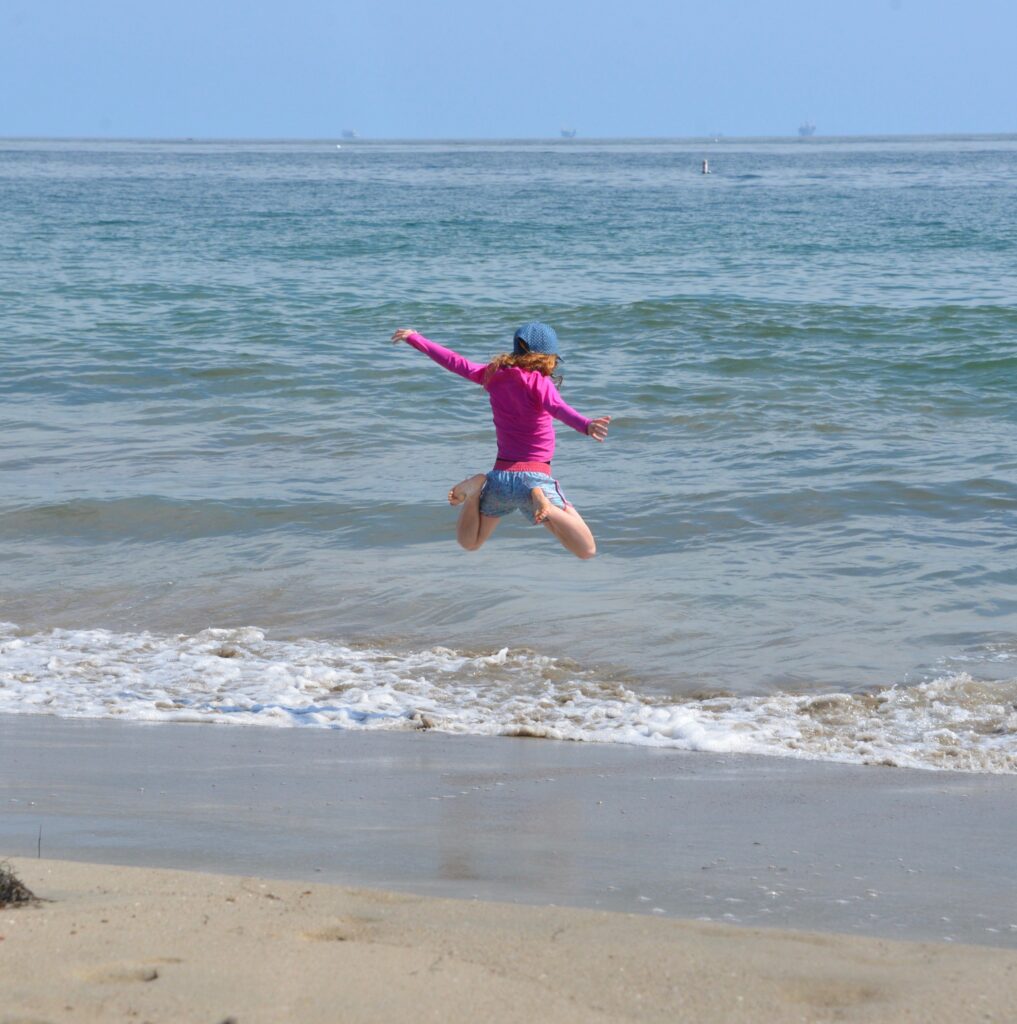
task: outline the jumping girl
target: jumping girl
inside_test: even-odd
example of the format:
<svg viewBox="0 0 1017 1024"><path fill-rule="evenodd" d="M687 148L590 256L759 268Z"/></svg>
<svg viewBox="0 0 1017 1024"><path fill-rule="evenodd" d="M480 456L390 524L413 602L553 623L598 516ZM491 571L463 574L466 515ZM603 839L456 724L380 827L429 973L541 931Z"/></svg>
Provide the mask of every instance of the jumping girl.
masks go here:
<svg viewBox="0 0 1017 1024"><path fill-rule="evenodd" d="M471 476L452 487L448 495L449 504L461 507L457 524L457 542L468 551L476 551L491 536L500 518L517 508L536 523L543 523L569 551L584 560L596 555L596 543L586 523L564 496L550 471L555 442L553 417L602 443L607 436L610 416L589 420L563 401L556 386L561 380L552 376L561 358L555 331L546 324L531 321L515 331L512 354L501 354L487 364L474 363L406 328L395 331L392 343L405 341L447 369L485 388L490 398L498 446L497 459L492 472Z"/></svg>

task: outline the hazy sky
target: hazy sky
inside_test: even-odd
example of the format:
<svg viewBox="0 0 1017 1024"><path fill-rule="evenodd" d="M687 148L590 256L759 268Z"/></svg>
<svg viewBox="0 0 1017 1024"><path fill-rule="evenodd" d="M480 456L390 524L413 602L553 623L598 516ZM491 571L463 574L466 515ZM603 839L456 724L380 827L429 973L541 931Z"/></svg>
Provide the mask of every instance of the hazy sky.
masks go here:
<svg viewBox="0 0 1017 1024"><path fill-rule="evenodd" d="M802 120L812 119L822 134L1017 132L1017 0L623 0L607 4L591 0L94 0L0 0L0 136L31 135L246 137L334 137L348 127L367 137L553 137L561 126L575 127L582 136L793 135Z"/></svg>

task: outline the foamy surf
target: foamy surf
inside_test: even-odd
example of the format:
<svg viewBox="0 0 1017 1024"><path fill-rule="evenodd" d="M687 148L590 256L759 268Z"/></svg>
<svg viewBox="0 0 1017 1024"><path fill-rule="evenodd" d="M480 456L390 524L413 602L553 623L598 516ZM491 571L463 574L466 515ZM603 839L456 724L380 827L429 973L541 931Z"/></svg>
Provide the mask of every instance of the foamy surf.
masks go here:
<svg viewBox="0 0 1017 1024"><path fill-rule="evenodd" d="M737 752L864 764L1001 773L1017 772L1017 679L981 681L965 673L952 673L911 686L892 686L862 693L776 693L766 696L675 699L644 694L571 663L508 648L485 654L468 654L441 647L405 652L311 640L271 640L259 628L209 629L193 635L119 634L103 630L57 630L28 634L9 624L0 625L0 713L262 726L400 730L431 729L463 734L526 736L589 742L609 742L709 752Z"/></svg>

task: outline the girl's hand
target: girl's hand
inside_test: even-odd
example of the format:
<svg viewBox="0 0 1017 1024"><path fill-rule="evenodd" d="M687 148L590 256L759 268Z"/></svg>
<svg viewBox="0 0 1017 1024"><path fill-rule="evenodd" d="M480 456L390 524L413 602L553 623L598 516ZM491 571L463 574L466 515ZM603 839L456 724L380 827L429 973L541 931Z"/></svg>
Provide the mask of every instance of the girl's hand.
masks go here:
<svg viewBox="0 0 1017 1024"><path fill-rule="evenodd" d="M598 442L603 442L607 436L611 417L606 416L592 420L587 429L588 435Z"/></svg>
<svg viewBox="0 0 1017 1024"><path fill-rule="evenodd" d="M398 343L405 340L410 334L417 333L414 329L397 329L390 339L392 343Z"/></svg>

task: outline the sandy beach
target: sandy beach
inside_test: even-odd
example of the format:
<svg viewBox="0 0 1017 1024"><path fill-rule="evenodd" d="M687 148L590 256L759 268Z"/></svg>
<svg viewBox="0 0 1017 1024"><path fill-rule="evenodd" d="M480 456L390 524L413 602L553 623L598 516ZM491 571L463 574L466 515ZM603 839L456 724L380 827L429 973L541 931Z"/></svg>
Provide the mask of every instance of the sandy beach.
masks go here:
<svg viewBox="0 0 1017 1024"><path fill-rule="evenodd" d="M1012 853L1017 837L1016 777L863 767L781 758L701 754L610 745L459 736L428 732L369 732L152 724L0 715L0 855L62 859L236 874L403 891L426 896L583 907L734 924L1017 948L1017 868Z"/></svg>
<svg viewBox="0 0 1017 1024"><path fill-rule="evenodd" d="M0 1022L110 1021L194 1022L454 1020L921 1021L1011 1021L1017 1014L1017 910L1012 901L1013 778L864 768L777 759L696 755L525 740L72 721L36 716L0 716L0 852L43 903L0 910Z"/></svg>
<svg viewBox="0 0 1017 1024"><path fill-rule="evenodd" d="M554 907L524 907L230 876L40 860L17 860L13 865L25 883L50 902L0 911L0 978L3 1024L67 1021L233 1022L522 1021L840 1021L1005 1022L1017 1015L1017 952L755 929Z"/></svg>

